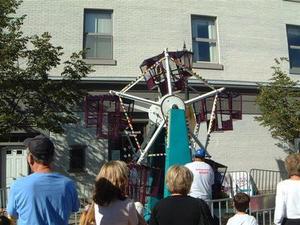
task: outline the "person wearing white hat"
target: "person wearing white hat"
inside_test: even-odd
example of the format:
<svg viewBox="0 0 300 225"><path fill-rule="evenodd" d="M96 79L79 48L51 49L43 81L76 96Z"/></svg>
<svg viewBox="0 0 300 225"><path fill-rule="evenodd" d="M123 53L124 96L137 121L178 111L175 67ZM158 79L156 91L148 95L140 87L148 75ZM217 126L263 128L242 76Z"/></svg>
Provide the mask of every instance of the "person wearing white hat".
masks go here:
<svg viewBox="0 0 300 225"><path fill-rule="evenodd" d="M212 197L212 186L214 183L214 172L211 166L205 162L205 157L206 153L205 149L199 148L201 149L196 150L194 154L193 161L194 162L188 163L185 165L193 174L194 178L189 195L193 197L198 198L205 200L210 200Z"/></svg>

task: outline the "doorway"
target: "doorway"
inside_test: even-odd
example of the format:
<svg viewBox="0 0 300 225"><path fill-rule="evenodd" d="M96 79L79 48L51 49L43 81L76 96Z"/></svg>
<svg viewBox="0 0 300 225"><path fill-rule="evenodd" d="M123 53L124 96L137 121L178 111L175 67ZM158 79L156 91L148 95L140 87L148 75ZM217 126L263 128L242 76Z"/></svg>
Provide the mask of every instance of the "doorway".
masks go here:
<svg viewBox="0 0 300 225"><path fill-rule="evenodd" d="M20 177L27 176L29 171L28 165L27 162L27 155L26 150L24 146L6 146L1 149L1 174L2 182L1 186L2 188L6 187L10 187L13 182L18 178Z"/></svg>

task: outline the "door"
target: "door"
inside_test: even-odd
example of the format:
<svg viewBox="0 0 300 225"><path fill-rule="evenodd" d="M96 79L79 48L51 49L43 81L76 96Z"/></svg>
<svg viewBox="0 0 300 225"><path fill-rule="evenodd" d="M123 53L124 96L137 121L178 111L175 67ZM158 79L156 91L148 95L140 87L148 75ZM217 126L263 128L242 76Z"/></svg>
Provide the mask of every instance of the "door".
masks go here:
<svg viewBox="0 0 300 225"><path fill-rule="evenodd" d="M3 187L10 187L11 185L17 178L28 175L28 169L27 158L26 149L22 146L11 146L4 148L2 151L2 165L3 171L2 175L4 183Z"/></svg>

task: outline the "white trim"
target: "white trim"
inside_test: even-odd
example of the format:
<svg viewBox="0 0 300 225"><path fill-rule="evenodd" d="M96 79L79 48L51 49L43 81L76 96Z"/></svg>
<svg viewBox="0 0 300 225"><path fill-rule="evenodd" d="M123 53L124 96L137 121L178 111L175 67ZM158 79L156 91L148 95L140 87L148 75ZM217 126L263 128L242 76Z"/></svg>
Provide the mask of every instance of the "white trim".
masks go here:
<svg viewBox="0 0 300 225"><path fill-rule="evenodd" d="M24 143L22 142L0 142L0 147L3 146L24 146ZM1 147L0 150L1 152Z"/></svg>
<svg viewBox="0 0 300 225"><path fill-rule="evenodd" d="M217 44L217 39L207 38L201 38L198 37L194 38L194 41L198 42L202 42L215 43Z"/></svg>
<svg viewBox="0 0 300 225"><path fill-rule="evenodd" d="M291 67L289 71L290 74L300 74L300 67Z"/></svg>
<svg viewBox="0 0 300 225"><path fill-rule="evenodd" d="M217 63L221 65L221 58L220 54L221 55L220 40L219 25L219 21L218 17L215 17L215 22L216 32L217 38L216 36L217 40L216 47L217 47L218 61Z"/></svg>
<svg viewBox="0 0 300 225"><path fill-rule="evenodd" d="M82 60L84 61L84 62L91 65L113 65L113 66L117 65L117 61L113 59L108 59L92 58L86 58Z"/></svg>
<svg viewBox="0 0 300 225"><path fill-rule="evenodd" d="M191 67L196 68L204 69L219 70L224 70L224 66L223 65L218 63L209 62L195 61L197 62L193 62L193 66Z"/></svg>
<svg viewBox="0 0 300 225"><path fill-rule="evenodd" d="M300 50L300 46L294 45L290 45L290 48L293 49Z"/></svg>

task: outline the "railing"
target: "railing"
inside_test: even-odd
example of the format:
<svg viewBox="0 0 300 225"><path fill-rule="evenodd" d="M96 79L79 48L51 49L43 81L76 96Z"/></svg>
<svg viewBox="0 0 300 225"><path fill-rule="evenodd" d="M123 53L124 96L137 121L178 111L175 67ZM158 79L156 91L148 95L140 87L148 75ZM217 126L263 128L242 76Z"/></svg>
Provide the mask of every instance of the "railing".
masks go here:
<svg viewBox="0 0 300 225"><path fill-rule="evenodd" d="M228 171L228 175L229 181L226 181L230 183L229 185L231 189L229 195L230 193L230 197L234 196L237 192L241 192L245 193L249 195L254 195L250 177L248 172L246 171Z"/></svg>
<svg viewBox="0 0 300 225"><path fill-rule="evenodd" d="M5 209L7 205L7 201L8 193L9 188L0 188L0 209Z"/></svg>
<svg viewBox="0 0 300 225"><path fill-rule="evenodd" d="M234 211L233 207L232 200L231 198L224 198L226 199L222 199L210 200L206 201L208 205L212 215L214 218L214 220L218 220L218 224L221 225L226 224L227 222L227 221L231 215L234 215Z"/></svg>
<svg viewBox="0 0 300 225"><path fill-rule="evenodd" d="M268 209L264 209L253 212L250 214L253 215L255 217L258 223L258 225L273 225L274 215L274 208L270 208Z"/></svg>
<svg viewBox="0 0 300 225"><path fill-rule="evenodd" d="M258 195L267 194L271 194L276 192L276 187L279 182L287 177L285 172L276 171L272 170L256 169L251 169L249 173L246 171L228 171L227 175L224 180L225 183L223 184L226 188L227 194L231 197L238 192L242 192L246 193L251 196Z"/></svg>
<svg viewBox="0 0 300 225"><path fill-rule="evenodd" d="M78 212L74 213L70 216L69 223L67 224L72 225L79 225L80 216L84 209L80 209Z"/></svg>
<svg viewBox="0 0 300 225"><path fill-rule="evenodd" d="M275 204L275 194L266 194L253 196L252 195L250 203L249 214L253 215L256 219L259 225L272 225L273 223ZM226 225L228 219L236 213L233 207L233 202L232 198L224 198L226 199L209 200L207 203L210 209L211 213L215 220L217 220L219 225Z"/></svg>
<svg viewBox="0 0 300 225"><path fill-rule="evenodd" d="M276 192L276 185L283 179L287 178L287 177L286 173L282 173L279 171L268 170L260 169L251 169L250 171L251 183L257 194L261 194L274 193Z"/></svg>
<svg viewBox="0 0 300 225"><path fill-rule="evenodd" d="M251 197L249 213L253 215L256 219L259 225L268 225L266 224L272 225L273 223L274 216L275 202L275 193L270 193L272 194L266 194L253 196Z"/></svg>

